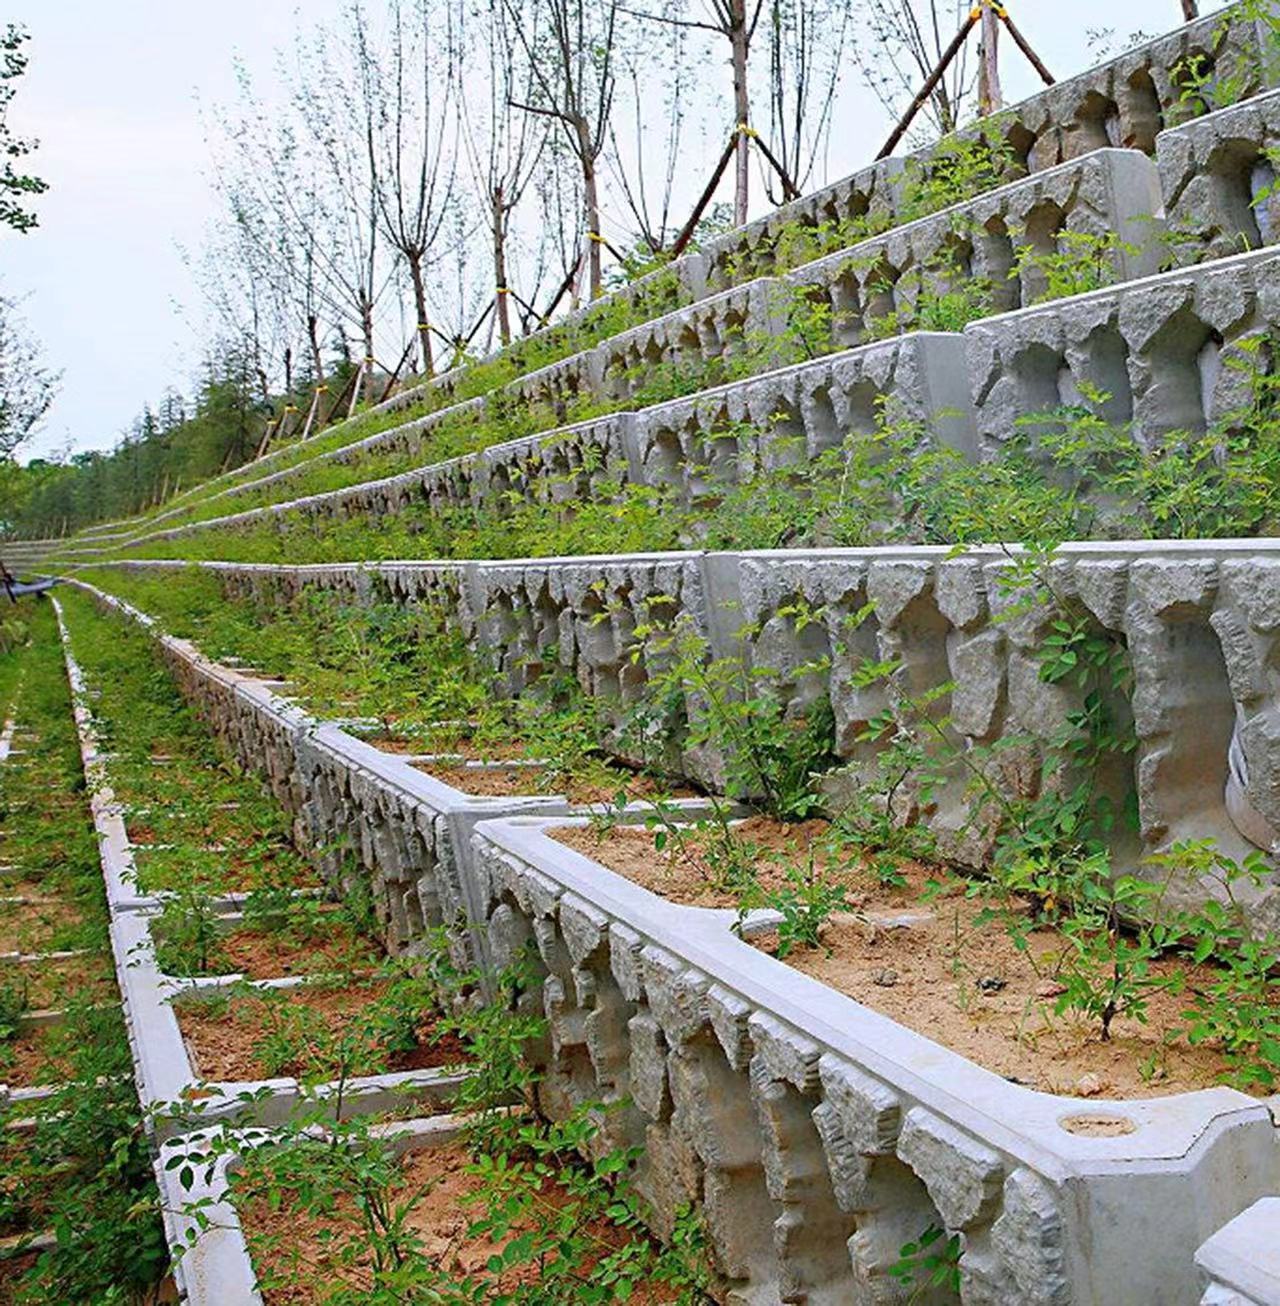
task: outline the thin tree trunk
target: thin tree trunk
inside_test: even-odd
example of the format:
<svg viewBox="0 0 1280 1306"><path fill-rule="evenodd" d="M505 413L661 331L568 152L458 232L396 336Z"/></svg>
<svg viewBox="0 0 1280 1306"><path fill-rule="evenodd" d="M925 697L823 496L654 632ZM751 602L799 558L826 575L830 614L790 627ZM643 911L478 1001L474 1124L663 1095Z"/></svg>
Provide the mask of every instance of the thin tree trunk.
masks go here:
<svg viewBox="0 0 1280 1306"><path fill-rule="evenodd" d="M747 220L749 201L749 157L750 140L743 129L750 126L750 102L748 82L748 44L746 0L731 0L732 25L730 34L735 118L734 128L737 133L735 152L735 184L734 217L735 225L743 225Z"/></svg>
<svg viewBox="0 0 1280 1306"><path fill-rule="evenodd" d="M314 372L314 379L316 386L324 383L324 371L318 339L318 318L314 315L309 315L307 319L307 331Z"/></svg>
<svg viewBox="0 0 1280 1306"><path fill-rule="evenodd" d="M594 157L591 151L589 127L584 119L579 118L576 124L583 176L584 216L587 230L589 282L589 299L594 300L602 293L602 279L598 192Z"/></svg>
<svg viewBox="0 0 1280 1306"><path fill-rule="evenodd" d="M292 395L293 389L293 379L292 350L290 346L286 346L283 353L283 362L285 377L285 392L287 396Z"/></svg>
<svg viewBox="0 0 1280 1306"><path fill-rule="evenodd" d="M364 352L364 388L366 401L373 402L374 382L373 370L374 350L372 304L366 301L361 307L362 329Z"/></svg>
<svg viewBox="0 0 1280 1306"><path fill-rule="evenodd" d="M492 223L496 305L496 311L501 345L505 347L511 342L511 334L505 251L505 213L503 188L500 183L493 192Z"/></svg>
<svg viewBox="0 0 1280 1306"><path fill-rule="evenodd" d="M1182 13L1185 21L1189 22L1199 17L1199 12L1197 0L1181 0Z"/></svg>
<svg viewBox="0 0 1280 1306"><path fill-rule="evenodd" d="M434 375L434 361L428 321L424 279L423 279L420 254L408 258L414 296L422 373L429 378Z"/></svg>
<svg viewBox="0 0 1280 1306"><path fill-rule="evenodd" d="M979 112L982 117L999 112L1003 106L1003 102L999 74L998 41L999 37L999 19L994 9L984 6L981 18L981 61L979 79ZM1184 0L1187 4L1193 0Z"/></svg>

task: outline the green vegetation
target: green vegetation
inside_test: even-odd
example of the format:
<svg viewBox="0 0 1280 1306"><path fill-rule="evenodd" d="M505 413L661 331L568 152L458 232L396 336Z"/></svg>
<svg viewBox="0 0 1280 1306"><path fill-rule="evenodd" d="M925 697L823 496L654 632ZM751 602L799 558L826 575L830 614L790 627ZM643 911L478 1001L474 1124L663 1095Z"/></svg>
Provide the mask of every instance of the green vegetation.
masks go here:
<svg viewBox="0 0 1280 1306"><path fill-rule="evenodd" d="M0 1222L6 1235L56 1234L55 1246L8 1262L7 1299L20 1303L78 1302L119 1303L149 1301L167 1262L148 1156L107 944L101 870L87 803L60 644L50 606L42 602L23 609L30 640L0 655L0 701L8 695L20 732L15 746L26 750L0 763L0 861L19 869L8 890L39 898L34 906L6 906L6 930L20 952L82 950L70 965L30 963L7 965L0 1022L0 1081L57 1084L51 1096L5 1108L6 1125L21 1115L34 1119L30 1131L9 1134L0 1153ZM62 1009L65 1017L45 1034L33 1036L21 1021L32 1004Z"/></svg>
<svg viewBox="0 0 1280 1306"><path fill-rule="evenodd" d="M562 779L584 766L604 767L606 750L647 760L654 776L678 771L713 777L718 792L784 823L819 822L820 834L767 850L739 831L732 807L719 798L699 817L658 796L647 820L658 853L678 850L697 867L709 886L737 897L743 912L764 906L780 913L779 950L783 955L821 945L832 916L849 911L852 887L864 877L901 885L903 861L937 862L939 856L919 818L935 785L962 783L972 831L995 842L984 873L938 867L934 882L943 886L959 874L967 895L983 897L1020 949L1032 930L1052 930L1059 943L1035 962L1057 988L1056 1013L1094 1022L1105 1041L1116 1018L1143 1019L1152 992L1177 992L1189 967L1199 968L1181 1037L1212 1042L1237 1068L1238 1083L1267 1086L1280 1079L1280 1012L1263 979L1280 958L1280 940L1250 938L1238 890L1261 879L1266 860L1260 855L1237 867L1210 848L1181 845L1141 870L1118 870L1109 859L1110 836L1133 821L1133 781L1115 782L1130 769L1135 736L1127 710L1130 676L1127 654L1073 598L1053 586L1053 547L1031 549L1006 569L1010 600L1000 621L1042 608L1049 635L1039 652L1041 680L1070 689L1078 705L1051 739L1012 734L987 747L958 741L947 717L951 684L903 693L896 660L855 659L852 681L864 689L895 684L894 709L868 721L855 743L855 802L833 809L818 781L847 765L835 752L826 654L779 673L719 656L660 599L634 628L627 651L642 692L627 701L585 698L574 682L551 675L512 701L502 682L428 603L352 605L317 590L286 604L273 599L227 601L214 578L198 571L171 575L104 572L104 582L221 654L287 650L289 677L312 710L372 716L433 748L457 725L430 732L431 721L467 719L473 740L514 739L529 757L559 753ZM1222 880L1227 906L1175 912L1167 901L1170 884L1208 869ZM1002 768L1019 748L1038 758L1041 780L1025 798L1009 798ZM807 628L828 628L827 611L798 603L779 614L800 646ZM875 615L869 607L847 619L834 652L846 659L857 628ZM602 831L622 821L626 792L595 821ZM335 666L358 637L362 657L344 677ZM529 652L530 667L557 665L554 647Z"/></svg>
<svg viewBox="0 0 1280 1306"><path fill-rule="evenodd" d="M206 1138L170 1158L169 1167L188 1183L224 1154L242 1158L232 1178L232 1194L242 1216L264 1290L301 1286L325 1306L423 1299L452 1306L483 1302L512 1306L581 1306L626 1301L643 1288L646 1300L693 1306L708 1302L712 1276L697 1225L689 1213L681 1214L669 1246L660 1246L645 1230L646 1203L631 1183L640 1150L615 1142L612 1119L625 1111L625 1104L587 1103L554 1122L538 1112L539 1074L530 1068L529 1050L547 1039L547 1019L534 1011L528 997L541 977L533 946L496 980L496 996L489 1004L455 1007L450 999L477 987L480 976L454 970L443 938L436 938L424 956L423 971L443 1009L437 1029L464 1047L471 1070L456 1094L463 1134L449 1147L462 1154L461 1253L472 1239L492 1250L461 1270L426 1246L414 1220L434 1204L433 1188L445 1182L446 1168L416 1187L404 1179L405 1158L366 1117L334 1124L325 1102L281 1130ZM316 1242L300 1242L254 1226L254 1214L281 1210L326 1230ZM341 1065L341 1051L333 1047L328 1064Z"/></svg>

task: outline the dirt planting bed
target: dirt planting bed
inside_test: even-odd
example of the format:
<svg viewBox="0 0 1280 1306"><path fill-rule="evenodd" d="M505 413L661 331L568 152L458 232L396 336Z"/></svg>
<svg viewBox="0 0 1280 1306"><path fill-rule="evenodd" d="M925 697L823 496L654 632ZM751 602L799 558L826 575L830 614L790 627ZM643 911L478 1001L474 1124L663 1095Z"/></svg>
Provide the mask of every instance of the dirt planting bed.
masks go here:
<svg viewBox="0 0 1280 1306"><path fill-rule="evenodd" d="M267 1306L308 1306L331 1299L336 1287L351 1293L371 1290L372 1271L365 1233L350 1196L339 1196L328 1214L302 1213L288 1200L278 1206L249 1175L237 1177L236 1201ZM473 1224L485 1216L480 1180L470 1171L471 1157L461 1142L408 1152L401 1160L398 1181L391 1195L398 1205L414 1199L403 1225L418 1254L429 1259L459 1293L467 1281L483 1282L488 1294L527 1291L539 1281L537 1268L526 1263L495 1276L488 1263L530 1230L518 1221L503 1238L470 1231ZM616 1227L596 1220L586 1231L599 1243L601 1256L617 1250L629 1236ZM650 1283L631 1294L629 1301L644 1306L678 1302L679 1294L661 1284ZM542 1205L553 1209L566 1201L564 1190L548 1179L541 1194Z"/></svg>
<svg viewBox="0 0 1280 1306"><path fill-rule="evenodd" d="M197 1078L215 1082L245 1081L294 1075L314 1080L337 1078L344 1068L350 1074L370 1074L456 1065L465 1060L461 1045L449 1035L436 1039L434 1022L427 1014L411 1031L405 1026L390 1032L382 1028L372 1009L383 989L379 983L361 982L341 986L312 984L281 990L237 990L228 996L185 998L174 1004Z"/></svg>
<svg viewBox="0 0 1280 1306"><path fill-rule="evenodd" d="M1231 1078L1232 1066L1214 1045L1192 1045L1186 1036L1188 995L1214 980L1214 972L1171 956L1153 963L1153 975L1168 980L1171 988L1148 995L1144 1020L1117 1016L1105 1041L1096 1021L1057 1006L1065 991L1062 970L1072 946L1056 929L1036 923L1030 902L948 874L945 870L904 863L898 869L899 884L887 884L857 859L841 862L820 845L830 828L820 820L787 827L758 816L733 828L753 852L756 884L714 882L706 859L713 837L696 833L684 848L669 839L665 851L655 851L655 831L631 826L604 831L586 825L552 830L554 838L670 901L705 907L736 908L767 905L770 893L788 885L788 871L804 873L812 856L844 893L844 903L821 926L818 946L796 946L786 953L785 963L1016 1083L1048 1092L1087 1097L1153 1097L1208 1087ZM765 933L752 939L761 950L778 953L777 936Z"/></svg>

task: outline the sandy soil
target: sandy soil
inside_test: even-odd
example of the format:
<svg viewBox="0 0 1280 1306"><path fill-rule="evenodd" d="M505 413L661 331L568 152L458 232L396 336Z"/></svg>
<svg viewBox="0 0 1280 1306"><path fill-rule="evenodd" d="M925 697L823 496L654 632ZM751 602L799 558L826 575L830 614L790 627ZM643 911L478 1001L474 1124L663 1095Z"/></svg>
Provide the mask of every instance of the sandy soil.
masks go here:
<svg viewBox="0 0 1280 1306"><path fill-rule="evenodd" d="M518 742L496 743L478 743L471 739L439 735L427 735L406 739L375 737L367 740L381 750L399 755L413 755L440 754L455 755L464 760L473 761L504 761L525 757L525 746Z"/></svg>
<svg viewBox="0 0 1280 1306"><path fill-rule="evenodd" d="M720 884L713 859L707 859L708 838L695 834L683 848L671 837L661 853L655 848L655 831L639 826L619 826L604 832L590 826L553 829L550 836L666 899L688 905L722 908L738 908L741 896ZM766 891L786 883L785 866L801 862L802 854L827 827L824 822L812 821L788 827L760 818L752 818L735 827L736 837L753 846L757 854L752 858L758 882Z"/></svg>
<svg viewBox="0 0 1280 1306"><path fill-rule="evenodd" d="M598 780L556 777L536 767L500 766L481 768L433 762L414 764L416 768L467 794L486 797L524 797L542 795L565 796L571 803L613 803L619 793L624 791L629 801L640 801L657 797L686 798L694 796L692 791L656 781L649 776L622 772L618 776L604 775Z"/></svg>
<svg viewBox="0 0 1280 1306"><path fill-rule="evenodd" d="M235 995L221 1012L191 1000L175 1007L197 1077L216 1082L252 1080L281 1075L331 1076L322 1048L309 1060L296 1054L281 1064L264 1061L264 1043L275 1038L275 1031L289 1028L285 1003L303 1006L320 1015L325 1031L332 1036L351 1027L362 1010L378 995L379 987L365 984L345 988L309 987L276 996ZM409 1053L387 1053L363 1042L352 1073L363 1074L454 1065L465 1059L461 1045L450 1035L436 1043L430 1042L431 1026L429 1020L419 1030L419 1046Z"/></svg>
<svg viewBox="0 0 1280 1306"><path fill-rule="evenodd" d="M11 980L24 984L28 1007L32 1009L56 1008L64 1005L72 997L87 996L96 1000L119 1000L114 971L108 958L98 955L85 955L54 961L44 961L0 970L0 982Z"/></svg>
<svg viewBox="0 0 1280 1306"><path fill-rule="evenodd" d="M906 887L887 887L857 865L829 871L846 886L851 911L834 916L823 934L823 948L794 951L786 963L1012 1081L1045 1091L1091 1097L1152 1097L1211 1086L1229 1074L1228 1062L1211 1046L1191 1047L1181 1035L1188 995L1158 992L1149 996L1146 1025L1128 1017L1115 1020L1110 1042L1100 1040L1097 1023L1054 1009L1062 988L1056 977L1066 946L1062 937L1048 928L1031 932L1025 952L1016 947L1006 927L1009 919L1026 919L1026 904L965 896L963 883L932 891L927 881L944 882L946 873L905 865ZM602 835L587 826L553 831L553 837L669 900L701 906L735 907L736 897L711 883L697 857L655 852L652 832L627 826ZM819 821L789 828L755 817L740 829L752 842L773 852L756 861L765 888L782 883L785 865L804 866L811 843L824 827ZM1182 969L1191 988L1212 974L1170 958L1152 969L1168 976ZM774 940L767 936L755 942L764 951L774 951Z"/></svg>
<svg viewBox="0 0 1280 1306"><path fill-rule="evenodd" d="M50 950L59 933L78 924L83 918L76 904L56 901L19 906L5 905L0 911L0 952L33 953ZM0 885L5 893L13 892L8 886Z"/></svg>
<svg viewBox="0 0 1280 1306"><path fill-rule="evenodd" d="M219 940L218 958L226 963L227 971L241 973L251 979L279 978L287 976L369 969L378 963L381 955L368 940L362 939L346 926L336 926L310 938L299 940L282 933L251 929L237 929Z"/></svg>
<svg viewBox="0 0 1280 1306"><path fill-rule="evenodd" d="M238 1202L258 1274L270 1285L263 1296L268 1306L306 1306L326 1299L326 1290L340 1285L348 1290L372 1289L371 1266L359 1249L365 1239L351 1203L342 1199L331 1216L323 1218L300 1214L286 1203L274 1211L265 1196L246 1191ZM420 1241L422 1252L455 1281L474 1275L485 1275L486 1262L510 1240L496 1242L481 1236L467 1238L468 1227L483 1214L481 1208L466 1198L478 1191L479 1181L466 1172L467 1154L460 1144L410 1152L403 1161L403 1179L395 1195L400 1202L416 1192L422 1194L405 1222ZM677 1300L676 1295L658 1284L639 1287L630 1300L638 1306L656 1306ZM530 1269L521 1269L504 1274L497 1287L510 1292L521 1282L532 1282ZM592 1229L609 1250L621 1245L626 1235L607 1226ZM549 1184L544 1199L554 1204L560 1191ZM524 1231L518 1225L512 1236Z"/></svg>

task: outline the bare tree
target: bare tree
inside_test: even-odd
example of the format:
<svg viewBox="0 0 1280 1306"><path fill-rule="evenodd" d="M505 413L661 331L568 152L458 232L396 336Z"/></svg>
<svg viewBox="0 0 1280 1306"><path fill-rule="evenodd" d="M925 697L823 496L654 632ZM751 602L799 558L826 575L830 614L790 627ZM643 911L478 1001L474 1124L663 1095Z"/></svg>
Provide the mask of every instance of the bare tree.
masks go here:
<svg viewBox="0 0 1280 1306"><path fill-rule="evenodd" d="M769 14L769 79L770 137L781 167L766 173L768 197L774 205L788 198L787 183L793 191L803 189L829 131L850 23L850 7L839 0L771 0Z"/></svg>
<svg viewBox="0 0 1280 1306"><path fill-rule="evenodd" d="M532 101L513 101L514 106L560 123L564 138L580 167L590 292L592 299L602 292L600 211L598 162L605 143L616 86L615 60L618 50L621 7L617 0L502 0L528 62L537 94Z"/></svg>
<svg viewBox="0 0 1280 1306"><path fill-rule="evenodd" d="M627 91L622 101L627 121L627 139L621 138L613 122L609 129L610 150L607 158L611 173L636 226L636 240L651 256L660 253L666 244L677 174L683 157L686 116L685 104L691 70L686 54L688 31L672 25L664 42L628 54L624 61L623 84ZM664 115L660 118L655 110L660 86Z"/></svg>
<svg viewBox="0 0 1280 1306"><path fill-rule="evenodd" d="M60 375L49 370L44 364L40 345L29 333L15 300L0 295L0 459L10 458L18 447L36 431L56 396Z"/></svg>
<svg viewBox="0 0 1280 1306"><path fill-rule="evenodd" d="M971 8L970 0L865 0L866 40L853 42L853 55L865 82L894 117L899 113L905 100L910 100L935 68ZM925 110L937 131L944 135L954 131L960 123L963 107L974 87L965 49L961 51L929 99Z"/></svg>
<svg viewBox="0 0 1280 1306"><path fill-rule="evenodd" d="M764 0L700 0L707 17L703 19L690 17L676 8L682 0L673 0L660 12L627 9L634 16L691 30L700 30L720 36L729 43L732 78L732 98L736 139L734 149L734 220L737 225L745 223L749 207L751 104L749 65L751 47L764 6Z"/></svg>
<svg viewBox="0 0 1280 1306"><path fill-rule="evenodd" d="M516 107L536 100L538 89L534 72L503 0L491 0L479 14L475 39L468 42L468 48L482 50L487 62L483 96L476 93L477 68L457 63L459 86L464 145L471 175L485 213L491 241L497 326L502 345L509 344L512 336L510 238L512 216L534 178L547 143L546 119ZM534 287L525 287L529 295L536 293Z"/></svg>
<svg viewBox="0 0 1280 1306"><path fill-rule="evenodd" d="M348 9L348 22L367 135L371 184L377 219L387 243L402 257L412 287L421 368L428 376L434 370L424 268L438 242L453 194L456 171L457 120L453 102L457 56L451 8L444 0L389 0L388 29L380 42L359 0L353 0Z"/></svg>

